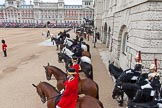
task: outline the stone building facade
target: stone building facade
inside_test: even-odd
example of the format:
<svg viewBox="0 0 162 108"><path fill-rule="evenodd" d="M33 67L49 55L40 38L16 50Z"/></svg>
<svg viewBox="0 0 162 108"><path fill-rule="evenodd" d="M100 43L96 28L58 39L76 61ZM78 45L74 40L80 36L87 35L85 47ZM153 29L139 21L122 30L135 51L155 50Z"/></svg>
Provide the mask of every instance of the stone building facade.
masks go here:
<svg viewBox="0 0 162 108"><path fill-rule="evenodd" d="M161 71L162 65L162 0L95 0L94 7L94 12L95 26L97 27L97 31L100 32L101 38L102 43L106 45L111 54L110 58L113 62L114 60L116 64L124 69L130 68L134 68L135 63L134 59L137 54L138 51L141 51L142 59L142 63L144 67L144 71L148 69L150 64L154 63L154 59L157 58L158 62L158 71Z"/></svg>
<svg viewBox="0 0 162 108"><path fill-rule="evenodd" d="M39 0L33 0L33 5L31 1L29 5L25 4L25 0L5 0L5 3L2 5L0 5L0 23L4 23L2 22L9 23L34 23L36 24L43 23L43 24L50 20L51 23L60 24L64 24L69 23L67 24L75 23L79 24L83 23L84 19L82 18L86 18L93 19L94 13L93 4L93 0L82 0L82 5L66 5L64 1L65 0L58 0L58 2L43 2Z"/></svg>

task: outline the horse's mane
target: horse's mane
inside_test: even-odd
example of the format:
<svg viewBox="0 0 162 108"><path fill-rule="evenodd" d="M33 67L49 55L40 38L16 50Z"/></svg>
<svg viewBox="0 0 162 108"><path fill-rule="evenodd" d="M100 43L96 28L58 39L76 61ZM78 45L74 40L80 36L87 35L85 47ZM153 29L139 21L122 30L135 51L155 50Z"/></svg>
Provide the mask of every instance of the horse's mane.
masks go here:
<svg viewBox="0 0 162 108"><path fill-rule="evenodd" d="M62 73L65 74L61 69L55 66L50 66L58 70Z"/></svg>
<svg viewBox="0 0 162 108"><path fill-rule="evenodd" d="M55 88L57 87L55 87L50 84L46 82L41 82L41 83L51 87L56 91L59 93L57 89Z"/></svg>

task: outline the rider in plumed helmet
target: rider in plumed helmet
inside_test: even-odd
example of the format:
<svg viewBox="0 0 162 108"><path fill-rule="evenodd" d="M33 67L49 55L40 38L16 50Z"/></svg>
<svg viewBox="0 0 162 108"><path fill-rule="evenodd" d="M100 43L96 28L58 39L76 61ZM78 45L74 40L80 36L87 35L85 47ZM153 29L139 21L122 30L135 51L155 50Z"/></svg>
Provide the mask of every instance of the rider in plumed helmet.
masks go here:
<svg viewBox="0 0 162 108"><path fill-rule="evenodd" d="M155 59L154 62L154 64L151 64L149 68L149 72L147 73L143 73L147 75L145 79L143 79L143 82L146 82L144 83L142 83L142 81L137 85L139 85L141 89L138 90L134 99L134 101L138 101L139 100L138 98L142 96L140 95L144 92L141 91L145 91L144 94L149 97L153 98L157 97L155 98L158 98L158 96L160 89L161 85L160 84L160 80L159 73L157 71L157 59Z"/></svg>
<svg viewBox="0 0 162 108"><path fill-rule="evenodd" d="M157 59L154 59L154 64L151 64L149 68L150 72L148 74L148 79L151 83L151 86L156 89L160 89L160 85L161 87L160 82L160 76L158 71L157 70Z"/></svg>
<svg viewBox="0 0 162 108"><path fill-rule="evenodd" d="M142 66L141 55L141 51L138 51L138 53L135 57L135 61L136 63L134 69L134 71L138 71L141 72L142 70Z"/></svg>
<svg viewBox="0 0 162 108"><path fill-rule="evenodd" d="M124 83L122 82L127 83L136 83L137 80L141 73L142 66L141 63L141 53L139 50L139 52L135 58L135 62L136 62L134 69L128 69L123 72L119 77L117 81L121 83L121 82Z"/></svg>

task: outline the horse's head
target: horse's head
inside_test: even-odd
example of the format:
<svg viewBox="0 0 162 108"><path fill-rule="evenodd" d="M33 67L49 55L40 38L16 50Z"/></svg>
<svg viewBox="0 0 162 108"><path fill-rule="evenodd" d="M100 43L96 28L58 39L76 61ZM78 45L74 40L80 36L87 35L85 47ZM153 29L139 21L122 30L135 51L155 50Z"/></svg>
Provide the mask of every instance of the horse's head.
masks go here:
<svg viewBox="0 0 162 108"><path fill-rule="evenodd" d="M118 99L120 95L121 96L123 93L123 91L121 85L120 85L116 83L113 91L112 98L114 99Z"/></svg>
<svg viewBox="0 0 162 108"><path fill-rule="evenodd" d="M52 74L52 70L50 69L50 65L48 64L47 66L43 66L45 69L46 76L47 80L51 80Z"/></svg>
<svg viewBox="0 0 162 108"><path fill-rule="evenodd" d="M47 80L51 80L52 75L54 75L55 79L58 80L64 80L66 77L66 72L65 74L62 70L55 66L52 66L48 64L47 66L44 66Z"/></svg>
<svg viewBox="0 0 162 108"><path fill-rule="evenodd" d="M41 81L37 86L35 84L31 84L36 88L38 94L40 97L42 102L45 103L46 101L46 97L44 92L43 89L42 90L40 83L41 85Z"/></svg>
<svg viewBox="0 0 162 108"><path fill-rule="evenodd" d="M52 102L53 105L54 104L56 103L53 103L53 101L48 101L48 100L52 99L56 99L57 97L58 95L59 97L59 93L57 89L50 84L46 82L40 82L37 86L34 84L32 84L36 89L37 92L40 97L42 102L45 103L46 101L48 102Z"/></svg>

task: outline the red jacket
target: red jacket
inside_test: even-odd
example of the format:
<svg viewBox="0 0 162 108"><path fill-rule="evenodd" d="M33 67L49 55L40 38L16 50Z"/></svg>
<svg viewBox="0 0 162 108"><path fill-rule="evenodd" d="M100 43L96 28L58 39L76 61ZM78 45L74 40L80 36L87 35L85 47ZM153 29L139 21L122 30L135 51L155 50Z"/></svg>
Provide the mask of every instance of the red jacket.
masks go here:
<svg viewBox="0 0 162 108"><path fill-rule="evenodd" d="M80 68L79 64L75 64L72 66L70 67L75 69L78 74L79 72L79 68Z"/></svg>
<svg viewBox="0 0 162 108"><path fill-rule="evenodd" d="M65 84L65 89L61 98L58 104L57 105L62 108L76 108L76 105L78 97L78 76L80 75L76 74L74 78L75 79L65 81L64 86Z"/></svg>
<svg viewBox="0 0 162 108"><path fill-rule="evenodd" d="M2 50L5 51L8 49L6 48L7 46L4 42L2 45Z"/></svg>

